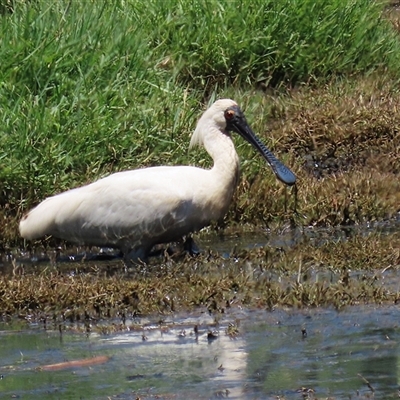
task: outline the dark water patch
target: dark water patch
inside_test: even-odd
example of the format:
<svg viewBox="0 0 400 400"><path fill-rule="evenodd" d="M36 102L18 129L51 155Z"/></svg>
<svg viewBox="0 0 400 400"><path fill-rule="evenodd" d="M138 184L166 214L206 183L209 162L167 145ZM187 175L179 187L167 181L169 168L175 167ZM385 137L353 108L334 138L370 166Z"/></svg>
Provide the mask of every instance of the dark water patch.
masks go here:
<svg viewBox="0 0 400 400"><path fill-rule="evenodd" d="M310 153L303 156L304 161L303 166L306 171L315 178L320 179L328 176L347 171L356 165L361 164L365 164L365 160L366 156L362 157L355 157L351 152L349 155L335 156L336 148L333 147L328 149L325 154L316 154Z"/></svg>
<svg viewBox="0 0 400 400"><path fill-rule="evenodd" d="M210 234L202 236L200 243L202 248L213 250L228 257L236 250L245 249L250 249L268 246L274 248L289 248L301 243L305 242L320 246L331 241L345 241L355 236L366 236L372 234L376 234L389 235L396 232L400 232L400 213L396 218L388 220L378 221L372 221L357 225L333 227L303 227L292 229L288 229L280 232L264 231L246 232L242 233L238 232L230 235L222 235Z"/></svg>

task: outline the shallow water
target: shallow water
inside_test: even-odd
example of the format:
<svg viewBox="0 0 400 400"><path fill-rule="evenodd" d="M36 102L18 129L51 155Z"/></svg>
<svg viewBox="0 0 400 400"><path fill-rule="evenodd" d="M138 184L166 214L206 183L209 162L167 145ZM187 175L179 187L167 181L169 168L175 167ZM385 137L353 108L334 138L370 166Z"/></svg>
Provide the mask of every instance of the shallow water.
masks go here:
<svg viewBox="0 0 400 400"><path fill-rule="evenodd" d="M232 308L214 327L214 320L205 313L198 312L192 315L169 317L160 325L158 321L145 320L127 321L127 326L138 323L145 327L107 335L76 333L71 329L61 334L58 330L46 330L40 324L21 328L2 324L0 338L0 398L56 399L105 399L109 398L128 399L142 398L181 399L209 399L213 398L252 399L352 398L397 398L400 378L400 312L398 306L384 307L352 307L340 312L329 310L287 311L246 311ZM50 371L40 370L45 365L104 355L109 358L101 364ZM230 337L227 333L229 324L238 325L239 336ZM208 339L208 330L218 330L219 336L212 340ZM194 324L199 326L198 337L193 331Z"/></svg>
<svg viewBox="0 0 400 400"><path fill-rule="evenodd" d="M318 246L330 241L344 241L354 236L366 236L373 233L376 234L389 235L400 230L400 212L396 218L384 221L376 221L358 225L320 228L322 227L304 227L284 230L280 232L259 231L251 233L247 232L242 234L238 233L236 234L220 236L209 234L200 239L200 244L203 249L211 249L227 256L235 249L250 249L267 246L272 247L290 247L306 241Z"/></svg>
<svg viewBox="0 0 400 400"><path fill-rule="evenodd" d="M293 229L289 229L279 232L262 231L238 233L227 235L220 235L208 232L195 236L195 240L202 252L213 251L225 257L229 257L234 253L243 249L249 250L266 246L273 248L285 248L294 246L300 243L308 242L316 246L320 246L328 241L344 241L356 235L366 236L372 233L376 234L389 235L400 230L400 212L395 218L385 221L370 222L360 225L323 228L305 227ZM71 246L65 249L53 249L46 251L38 249L33 253L15 249L6 253L0 253L0 273L9 273L17 265L23 264L26 268L32 265L46 267L46 264L57 262L57 268L76 262L98 261L111 262L121 260L119 252L113 249L103 249L95 247Z"/></svg>
<svg viewBox="0 0 400 400"><path fill-rule="evenodd" d="M400 383L400 309L396 306L349 307L339 312L327 309L277 311L246 310L233 306L217 317L219 323L203 309L182 315L176 314L165 317L161 323L159 317L129 320L121 331L110 334L99 334L98 325L86 333L82 325L70 325L62 332L55 326L14 321L9 324L0 322L0 398L55 399L154 399L211 399L218 398L241 399L375 398L383 399L398 398ZM273 235L267 232L219 237L202 235L199 240L202 247L230 257L239 248L291 246L306 241L312 241L317 246L330 240L344 240L353 235L365 235L377 231L384 235L400 231L400 220L370 226L331 230L306 229ZM387 287L398 291L400 286L396 268L383 270L381 278ZM57 370L54 364L70 361L95 359L100 356L104 357L100 363L83 366L63 366ZM29 255L20 255L22 262L47 268L49 264ZM12 267L12 258L2 255L3 272ZM65 263L57 263L57 268L70 265L74 258L67 258ZM118 326L121 321L108 321L103 323L109 329L113 322ZM216 337L210 337L209 331L216 331ZM198 336L194 331L194 325L198 325ZM238 335L227 334L237 329Z"/></svg>

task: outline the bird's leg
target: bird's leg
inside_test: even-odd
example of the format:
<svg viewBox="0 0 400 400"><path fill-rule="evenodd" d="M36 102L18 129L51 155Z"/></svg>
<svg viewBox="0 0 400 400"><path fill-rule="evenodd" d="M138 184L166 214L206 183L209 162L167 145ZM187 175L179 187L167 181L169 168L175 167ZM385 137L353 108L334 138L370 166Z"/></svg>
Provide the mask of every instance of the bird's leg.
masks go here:
<svg viewBox="0 0 400 400"><path fill-rule="evenodd" d="M176 242L172 243L165 248L165 247L156 246L148 253L148 257L156 257L164 255L168 257L177 257L181 255L185 252L192 256L196 256L200 254L200 250L191 236L187 236Z"/></svg>
<svg viewBox="0 0 400 400"><path fill-rule="evenodd" d="M298 189L296 184L295 184L293 189L294 191L294 198L295 196L294 203L294 211L297 215L297 211L298 195Z"/></svg>
<svg viewBox="0 0 400 400"><path fill-rule="evenodd" d="M149 252L144 249L145 248L139 247L141 248L131 249L128 251L122 251L124 255L124 260L128 267L140 264L144 264L147 263Z"/></svg>
<svg viewBox="0 0 400 400"><path fill-rule="evenodd" d="M164 249L166 248L162 247L157 246L151 250L148 255L148 257L158 257L164 254L166 250L168 253L169 249L170 248Z"/></svg>
<svg viewBox="0 0 400 400"><path fill-rule="evenodd" d="M184 250L190 254L192 256L196 256L200 254L200 250L199 248L192 237L188 235L184 241L183 246Z"/></svg>

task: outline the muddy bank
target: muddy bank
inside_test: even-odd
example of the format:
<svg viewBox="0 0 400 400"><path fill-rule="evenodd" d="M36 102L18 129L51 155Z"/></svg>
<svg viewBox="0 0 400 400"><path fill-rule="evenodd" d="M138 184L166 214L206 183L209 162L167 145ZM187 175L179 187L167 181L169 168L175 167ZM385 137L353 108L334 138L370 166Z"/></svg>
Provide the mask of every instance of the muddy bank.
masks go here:
<svg viewBox="0 0 400 400"><path fill-rule="evenodd" d="M261 308L273 310L278 307L293 307L298 308L328 306L340 309L348 305L376 303L397 303L399 297L397 272L400 265L400 231L396 228L383 232L356 232L349 236L339 237L325 231L320 235L310 236L297 233L297 237L284 241L261 245L260 239L250 245L248 241L242 247L240 237L235 238L237 246L231 247L229 253L220 247L219 252L210 248L195 258L184 255L172 258L167 255L153 259L150 264L127 268L121 259L109 260L91 260L87 258L73 262L56 262L51 260L43 262L36 258L12 259L3 264L3 273L0 277L0 309L5 320L16 316L36 321L56 321L60 323L80 321L94 322L109 318L156 314L164 315L185 310L201 308L212 314L222 314L232 307ZM207 244L207 236L203 236L203 244Z"/></svg>

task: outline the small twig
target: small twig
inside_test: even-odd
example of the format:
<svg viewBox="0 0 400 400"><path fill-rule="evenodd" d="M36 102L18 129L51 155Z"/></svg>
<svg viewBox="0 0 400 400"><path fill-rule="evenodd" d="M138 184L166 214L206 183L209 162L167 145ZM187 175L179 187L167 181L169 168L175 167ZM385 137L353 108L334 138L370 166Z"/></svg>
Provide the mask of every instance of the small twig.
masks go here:
<svg viewBox="0 0 400 400"><path fill-rule="evenodd" d="M100 364L107 362L110 358L107 356L97 356L95 357L63 362L55 364L50 364L42 366L40 369L46 371L51 371L64 370L62 369L81 367L90 366Z"/></svg>
<svg viewBox="0 0 400 400"><path fill-rule="evenodd" d="M297 283L300 284L301 284L301 280L302 266L302 259L300 259L297 278Z"/></svg>
<svg viewBox="0 0 400 400"><path fill-rule="evenodd" d="M389 265L382 270L381 272L382 274L388 270L388 269L392 268L392 265L391 264Z"/></svg>
<svg viewBox="0 0 400 400"><path fill-rule="evenodd" d="M360 373L356 374L363 380L371 391L372 392L373 392L374 394L375 390L366 378L364 378Z"/></svg>

